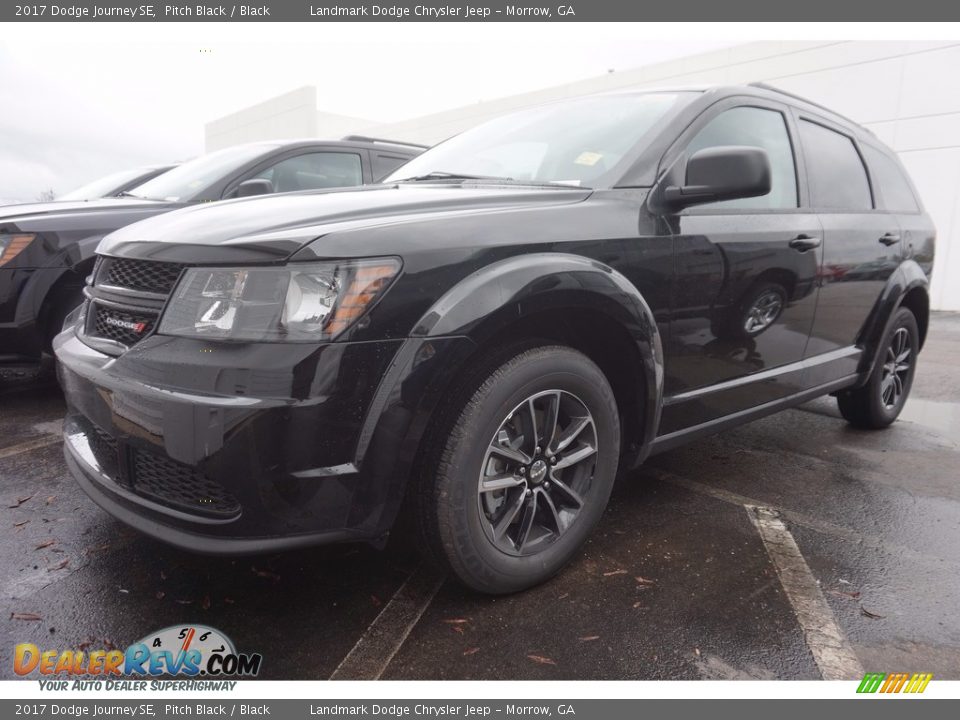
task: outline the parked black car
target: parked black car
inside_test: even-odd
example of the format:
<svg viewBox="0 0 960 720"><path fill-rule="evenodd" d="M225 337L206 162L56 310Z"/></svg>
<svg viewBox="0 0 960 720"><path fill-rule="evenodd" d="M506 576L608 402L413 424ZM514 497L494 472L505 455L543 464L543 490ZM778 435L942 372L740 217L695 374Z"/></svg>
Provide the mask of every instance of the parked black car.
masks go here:
<svg viewBox="0 0 960 720"><path fill-rule="evenodd" d="M57 196L55 201L62 202L86 201L121 196L127 192L172 169L176 165L161 165L136 168L116 172L95 180L71 191Z"/></svg>
<svg viewBox="0 0 960 720"><path fill-rule="evenodd" d="M0 209L0 363L35 363L62 327L65 316L81 302L83 283L93 268L95 247L106 234L137 221L186 206L242 196L359 185L374 182L423 151L424 147L359 136L350 136L339 141L306 140L263 142L236 146L197 158L123 193L123 197L103 200L16 205Z"/></svg>
<svg viewBox="0 0 960 720"><path fill-rule="evenodd" d="M246 554L349 539L381 542L401 514L417 526L427 551L470 587L494 594L522 589L551 577L571 558L603 513L615 476L654 453L832 392L850 423L876 429L892 422L905 404L927 327L934 229L896 156L868 131L817 105L763 86L594 96L531 109L490 122L432 148L377 187L239 201L183 210L134 225L105 239L83 309L55 343L67 399L66 458L80 485L106 511L154 537L192 551Z"/></svg>

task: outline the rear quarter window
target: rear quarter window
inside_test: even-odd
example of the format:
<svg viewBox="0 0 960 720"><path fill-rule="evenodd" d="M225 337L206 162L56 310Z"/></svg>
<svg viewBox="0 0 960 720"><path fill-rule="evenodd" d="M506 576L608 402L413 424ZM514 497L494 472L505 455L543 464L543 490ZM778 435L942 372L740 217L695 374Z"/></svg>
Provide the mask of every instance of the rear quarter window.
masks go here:
<svg viewBox="0 0 960 720"><path fill-rule="evenodd" d="M866 170L858 150L850 137L813 122L800 119L799 131L806 163L810 194L810 205L815 208L854 211L869 210L873 208L872 196Z"/></svg>
<svg viewBox="0 0 960 720"><path fill-rule="evenodd" d="M864 146L864 154L871 171L875 184L878 185L883 207L890 212L913 213L919 212L919 206L905 171L897 161L881 151L869 146Z"/></svg>

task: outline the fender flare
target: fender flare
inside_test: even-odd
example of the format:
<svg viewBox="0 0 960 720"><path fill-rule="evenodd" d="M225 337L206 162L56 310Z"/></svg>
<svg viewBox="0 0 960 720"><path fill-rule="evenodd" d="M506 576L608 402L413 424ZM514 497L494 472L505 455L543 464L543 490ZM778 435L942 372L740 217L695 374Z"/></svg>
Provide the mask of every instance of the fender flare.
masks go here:
<svg viewBox="0 0 960 720"><path fill-rule="evenodd" d="M25 287L18 302L16 314L18 323L40 322L51 298L51 294L68 274L76 271L77 266L94 258L98 246L104 235L99 234L84 238L68 245L51 258L47 264L37 269L45 272L34 272Z"/></svg>
<svg viewBox="0 0 960 720"><path fill-rule="evenodd" d="M545 310L585 307L606 314L624 327L637 347L643 365L641 371L646 387L641 419L643 435L634 465L647 456L659 423L664 378L662 342L653 314L638 289L623 275L603 263L580 256L561 253L537 253L504 259L474 272L449 290L420 318L381 381L362 426L353 466L372 469L375 475L388 474L391 480L375 481L385 494L382 512L376 523L379 533L388 531L400 508L417 454L431 419L450 384L463 368L463 363L502 325ZM391 462L377 472L378 458L390 457Z"/></svg>
<svg viewBox="0 0 960 720"><path fill-rule="evenodd" d="M921 288L929 298L929 279L917 262L911 259L903 261L889 278L858 338L856 344L864 349L861 364L861 384L867 381L874 369L879 356L878 351L882 340L892 323L896 312L902 304L907 294L916 288ZM921 322L926 322L926 318L917 318Z"/></svg>

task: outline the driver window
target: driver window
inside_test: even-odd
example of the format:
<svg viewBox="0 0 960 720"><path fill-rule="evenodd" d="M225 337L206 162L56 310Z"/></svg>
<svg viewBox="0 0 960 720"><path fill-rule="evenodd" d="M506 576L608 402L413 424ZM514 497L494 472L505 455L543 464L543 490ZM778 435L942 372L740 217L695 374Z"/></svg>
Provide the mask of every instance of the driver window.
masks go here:
<svg viewBox="0 0 960 720"><path fill-rule="evenodd" d="M360 156L354 153L316 152L288 158L279 162L254 177L269 180L273 184L274 192L287 192L362 185L362 169Z"/></svg>
<svg viewBox="0 0 960 720"><path fill-rule="evenodd" d="M798 206L796 173L792 149L784 116L778 111L752 107L739 107L722 112L701 129L687 147L687 158L700 149L719 146L744 146L759 147L767 151L771 167L771 192L764 196L738 199L705 204L697 206L701 208L777 209L784 208L794 208Z"/></svg>

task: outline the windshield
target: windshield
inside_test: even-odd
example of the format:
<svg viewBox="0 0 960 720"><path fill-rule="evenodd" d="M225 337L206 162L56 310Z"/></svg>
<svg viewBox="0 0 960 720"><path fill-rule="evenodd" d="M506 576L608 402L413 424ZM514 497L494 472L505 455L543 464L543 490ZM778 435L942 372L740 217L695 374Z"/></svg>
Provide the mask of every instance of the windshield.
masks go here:
<svg viewBox="0 0 960 720"><path fill-rule="evenodd" d="M132 181L146 172L142 167L118 172L99 178L70 192L57 196L57 201L80 201L97 199L113 195Z"/></svg>
<svg viewBox="0 0 960 720"><path fill-rule="evenodd" d="M416 157L383 181L387 183L416 178L469 176L507 178L518 182L553 183L588 186L613 168L668 113L695 97L695 93L639 93L585 97L526 110L490 121L452 138Z"/></svg>
<svg viewBox="0 0 960 720"><path fill-rule="evenodd" d="M129 191L131 195L146 199L176 202L189 202L211 185L269 150L272 146L260 144L237 146L210 153L183 164Z"/></svg>

